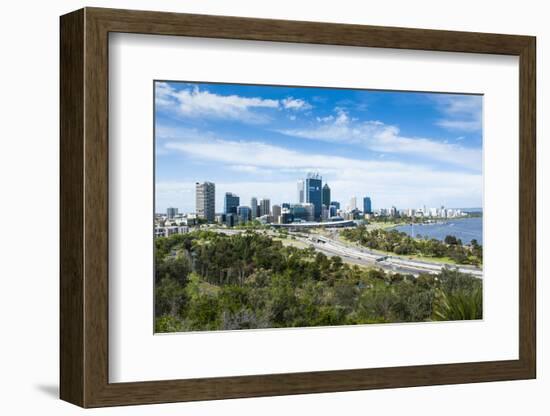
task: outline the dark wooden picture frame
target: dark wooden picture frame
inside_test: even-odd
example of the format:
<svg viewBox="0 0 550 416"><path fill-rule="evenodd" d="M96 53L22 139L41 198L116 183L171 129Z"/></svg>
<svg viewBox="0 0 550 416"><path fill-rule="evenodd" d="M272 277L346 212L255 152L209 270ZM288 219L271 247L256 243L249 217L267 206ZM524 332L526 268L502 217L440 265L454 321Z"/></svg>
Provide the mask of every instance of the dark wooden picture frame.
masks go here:
<svg viewBox="0 0 550 416"><path fill-rule="evenodd" d="M352 25L92 8L85 8L60 17L60 58L61 73L60 110L61 160L60 197L60 395L62 399L83 407L91 407L313 393L385 388L527 379L536 378L536 145L535 140L536 118L536 42L535 37ZM329 371L126 383L108 383L108 112L108 34L114 32L319 44L510 55L518 56L520 69L519 92L519 150L520 160L519 211L519 360Z"/></svg>

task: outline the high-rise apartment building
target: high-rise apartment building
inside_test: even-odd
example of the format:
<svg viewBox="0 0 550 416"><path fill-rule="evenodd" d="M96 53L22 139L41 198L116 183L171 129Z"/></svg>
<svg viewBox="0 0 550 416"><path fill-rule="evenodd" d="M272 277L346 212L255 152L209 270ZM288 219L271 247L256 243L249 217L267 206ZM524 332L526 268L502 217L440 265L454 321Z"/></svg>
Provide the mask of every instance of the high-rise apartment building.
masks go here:
<svg viewBox="0 0 550 416"><path fill-rule="evenodd" d="M303 179L302 179L297 182L297 199L298 203L304 203L305 201L305 183Z"/></svg>
<svg viewBox="0 0 550 416"><path fill-rule="evenodd" d="M205 219L209 222L214 222L215 218L215 184L211 182L198 183L197 181L196 186L196 213L198 218Z"/></svg>
<svg viewBox="0 0 550 416"><path fill-rule="evenodd" d="M233 213L236 214L237 212L237 208L240 204L240 197L235 194L231 193L227 192L229 193L225 193L224 202L224 213L227 214Z"/></svg>
<svg viewBox="0 0 550 416"><path fill-rule="evenodd" d="M314 207L314 220L320 220L322 212L322 180L321 176L317 173L308 173L305 183L305 189L306 203L311 203Z"/></svg>
<svg viewBox="0 0 550 416"><path fill-rule="evenodd" d="M349 203L349 210L352 211L357 209L357 200L356 196L352 196Z"/></svg>
<svg viewBox="0 0 550 416"><path fill-rule="evenodd" d="M268 215L269 217L270 213L270 199L264 198L265 199L261 199L259 204L260 208L260 216Z"/></svg>
<svg viewBox="0 0 550 416"><path fill-rule="evenodd" d="M251 219L254 220L258 217L258 202L256 197L252 197L250 202L251 214Z"/></svg>

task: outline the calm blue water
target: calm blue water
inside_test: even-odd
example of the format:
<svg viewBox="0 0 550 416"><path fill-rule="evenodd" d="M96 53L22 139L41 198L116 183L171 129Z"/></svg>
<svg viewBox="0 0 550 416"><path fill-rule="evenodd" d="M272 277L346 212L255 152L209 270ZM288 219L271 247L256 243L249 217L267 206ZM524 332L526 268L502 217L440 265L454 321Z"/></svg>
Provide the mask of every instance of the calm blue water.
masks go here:
<svg viewBox="0 0 550 416"><path fill-rule="evenodd" d="M452 220L447 220L442 223L432 224L416 224L412 227L409 225L395 227L393 228L401 232L405 232L411 236L415 237L419 235L423 237L434 238L442 241L448 235L452 235L462 240L464 244L469 243L472 239L476 239L479 244L483 244L483 232L482 234L483 221L483 217L476 217L474 218L468 218Z"/></svg>

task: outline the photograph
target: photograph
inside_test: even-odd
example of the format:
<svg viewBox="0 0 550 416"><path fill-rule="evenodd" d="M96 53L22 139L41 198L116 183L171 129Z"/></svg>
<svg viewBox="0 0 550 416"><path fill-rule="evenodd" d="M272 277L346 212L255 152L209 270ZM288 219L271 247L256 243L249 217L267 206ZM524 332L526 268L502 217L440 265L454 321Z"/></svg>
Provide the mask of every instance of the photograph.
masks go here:
<svg viewBox="0 0 550 416"><path fill-rule="evenodd" d="M154 333L272 329L475 320L483 320L483 94L379 90L310 86L259 85L179 80L154 80L154 235Z"/></svg>

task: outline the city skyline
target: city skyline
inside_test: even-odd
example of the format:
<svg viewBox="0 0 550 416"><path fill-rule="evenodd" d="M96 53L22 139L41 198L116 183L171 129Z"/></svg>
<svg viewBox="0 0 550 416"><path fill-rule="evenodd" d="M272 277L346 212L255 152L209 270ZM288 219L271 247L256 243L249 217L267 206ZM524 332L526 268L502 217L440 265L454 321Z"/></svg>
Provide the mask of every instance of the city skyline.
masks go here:
<svg viewBox="0 0 550 416"><path fill-rule="evenodd" d="M357 205L363 205L363 196L372 197L372 209L395 206L410 208L423 206L482 207L482 183L481 96L377 91L230 85L222 84L157 83L156 87L156 212L164 212L169 207L177 207L182 212L195 212L195 183L215 182L215 212L223 212L224 195L229 192L239 195L242 205L248 205L252 197L270 199L272 205L297 202L297 178L305 178L308 171L323 171L323 185L329 183L332 198L345 206L352 196L357 197Z"/></svg>
<svg viewBox="0 0 550 416"><path fill-rule="evenodd" d="M196 215L200 218L208 219L206 206L210 204L210 222L214 222L211 218L216 215L225 214L234 214L239 216L239 208L249 209L249 221L271 213L270 208L297 205L311 205L320 204L322 208L334 208L345 212L358 211L364 214L378 214L386 212L406 213L411 211L427 213L431 216L430 211L443 209L448 210L482 210L482 207L447 207L441 204L434 206L420 205L416 207L398 207L394 205L372 209L372 198L367 195L358 197L363 202L360 208L358 204L357 195L352 196L347 204L340 201L334 201L330 196L331 190L326 183L322 184L322 176L317 173L310 172L307 176L321 181L322 187L315 188L321 199L316 201L306 201L309 197L306 189L307 179L297 179L297 196L295 201L288 201L272 204L271 199L267 197L262 198L252 197L248 205L239 195L232 192L226 192L223 197L223 209L218 212L213 208L217 203L214 191L216 184L209 181L195 184L195 211L180 212L178 207L170 206L166 208L166 214L169 219L179 214L184 215L191 214ZM204 197L208 188L212 189L209 198ZM163 215L163 212L156 211L154 215Z"/></svg>

